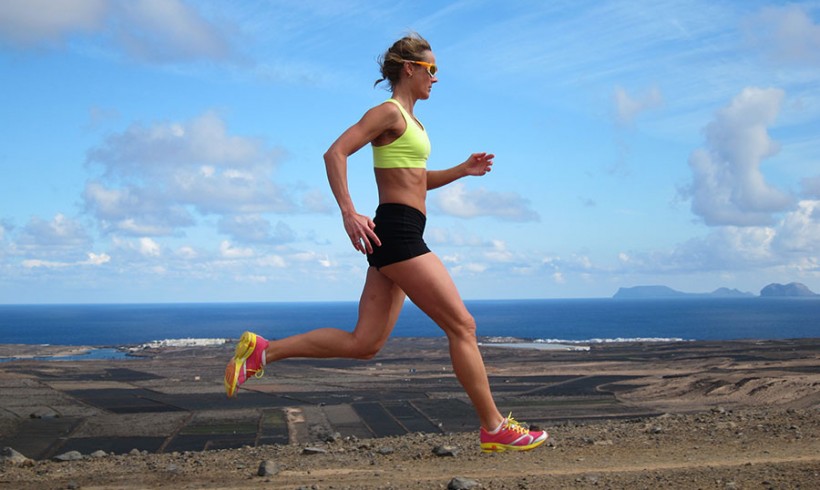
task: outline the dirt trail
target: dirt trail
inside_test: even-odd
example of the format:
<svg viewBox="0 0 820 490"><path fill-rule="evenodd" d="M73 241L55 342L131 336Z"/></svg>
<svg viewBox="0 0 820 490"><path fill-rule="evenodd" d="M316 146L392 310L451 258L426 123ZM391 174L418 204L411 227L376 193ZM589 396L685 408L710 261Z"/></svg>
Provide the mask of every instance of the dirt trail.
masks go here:
<svg viewBox="0 0 820 490"><path fill-rule="evenodd" d="M64 463L42 461L30 466L4 466L0 471L0 487L25 489L46 488L203 488L244 489L250 485L263 488L374 489L413 489L446 488L449 481L458 475L475 481L484 489L598 488L813 488L820 479L820 418L817 410L750 409L590 423L552 426L550 444L527 453L481 454L474 434L427 435L423 434L368 440L347 440L312 445L319 454L305 454L305 445L269 446L205 452L111 456ZM258 466L264 460L274 461L278 473L271 476L257 477ZM443 445L457 449L455 457L434 456L433 448Z"/></svg>

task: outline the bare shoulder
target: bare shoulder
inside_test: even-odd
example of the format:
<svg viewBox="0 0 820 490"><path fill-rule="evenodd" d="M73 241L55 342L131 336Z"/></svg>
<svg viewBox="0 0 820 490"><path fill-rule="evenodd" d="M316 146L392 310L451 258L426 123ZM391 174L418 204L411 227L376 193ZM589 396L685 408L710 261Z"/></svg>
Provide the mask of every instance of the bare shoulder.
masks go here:
<svg viewBox="0 0 820 490"><path fill-rule="evenodd" d="M362 119L370 119L377 122L382 126L392 126L396 125L403 120L400 110L395 104L386 101L368 110Z"/></svg>
<svg viewBox="0 0 820 490"><path fill-rule="evenodd" d="M363 117L360 123L366 130L370 134L374 136L371 141L378 146L391 142L404 132L406 124L400 111L396 105L390 102L385 102L368 110Z"/></svg>

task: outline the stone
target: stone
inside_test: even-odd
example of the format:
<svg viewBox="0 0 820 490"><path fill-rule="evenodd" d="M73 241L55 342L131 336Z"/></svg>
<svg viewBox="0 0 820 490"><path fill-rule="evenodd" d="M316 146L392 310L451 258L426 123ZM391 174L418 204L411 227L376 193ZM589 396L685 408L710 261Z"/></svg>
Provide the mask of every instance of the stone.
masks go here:
<svg viewBox="0 0 820 490"><path fill-rule="evenodd" d="M30 418L35 419L48 419L59 418L59 414L58 414L52 410L46 409L39 409L29 414Z"/></svg>
<svg viewBox="0 0 820 490"><path fill-rule="evenodd" d="M468 490L481 487L477 481L470 479L462 477L454 477L448 484L448 490Z"/></svg>
<svg viewBox="0 0 820 490"><path fill-rule="evenodd" d="M33 464L33 461L29 458L10 447L3 447L0 451L0 463L4 462L8 462L12 464L19 465Z"/></svg>
<svg viewBox="0 0 820 490"><path fill-rule="evenodd" d="M71 461L75 461L83 459L83 455L78 451L68 451L68 452L58 455L53 458L54 460L64 462Z"/></svg>
<svg viewBox="0 0 820 490"><path fill-rule="evenodd" d="M440 445L433 448L433 454L440 457L455 457L459 454L459 449L451 446Z"/></svg>
<svg viewBox="0 0 820 490"><path fill-rule="evenodd" d="M274 476L279 473L280 469L279 465L275 462L271 460L265 460L260 463L257 474L259 477Z"/></svg>
<svg viewBox="0 0 820 490"><path fill-rule="evenodd" d="M303 449L302 454L306 455L325 454L327 453L327 450L322 448L316 447L307 447Z"/></svg>

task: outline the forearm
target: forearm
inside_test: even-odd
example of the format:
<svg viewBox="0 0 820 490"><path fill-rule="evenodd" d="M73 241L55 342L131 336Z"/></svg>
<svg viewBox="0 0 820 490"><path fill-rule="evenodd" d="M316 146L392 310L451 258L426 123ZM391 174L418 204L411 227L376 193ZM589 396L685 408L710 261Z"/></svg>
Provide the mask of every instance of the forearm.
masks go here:
<svg viewBox="0 0 820 490"><path fill-rule="evenodd" d="M324 154L324 158L327 176L332 192L343 215L348 214L355 213L355 209L348 189L347 170L347 157L331 148Z"/></svg>
<svg viewBox="0 0 820 490"><path fill-rule="evenodd" d="M427 189L430 190L444 186L453 182L467 175L468 175L464 168L464 164L460 164L448 169L442 170L427 170Z"/></svg>

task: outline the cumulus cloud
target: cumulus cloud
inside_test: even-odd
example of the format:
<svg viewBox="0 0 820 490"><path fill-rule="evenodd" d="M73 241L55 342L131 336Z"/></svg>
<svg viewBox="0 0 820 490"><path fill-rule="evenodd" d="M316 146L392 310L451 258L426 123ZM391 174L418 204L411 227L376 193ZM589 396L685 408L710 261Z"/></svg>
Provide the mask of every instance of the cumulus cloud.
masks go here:
<svg viewBox="0 0 820 490"><path fill-rule="evenodd" d="M763 51L774 64L793 64L813 66L820 66L820 27L798 4L773 7L766 7L748 18L745 23L745 30L747 38L753 46Z"/></svg>
<svg viewBox="0 0 820 490"><path fill-rule="evenodd" d="M135 124L121 133L109 135L102 144L90 150L87 157L89 164L102 166L103 176L87 183L83 196L86 210L96 217L104 230L138 236L168 235L195 222L193 211L204 214L238 215L268 212L292 212L299 208L286 190L273 182L272 174L282 155L281 151L266 148L261 140L230 135L224 122L215 114L207 113L190 121L158 124L148 127Z"/></svg>
<svg viewBox="0 0 820 490"><path fill-rule="evenodd" d="M778 89L746 88L727 106L719 110L712 121L705 127L706 147L695 150L688 160L693 176L692 184L681 193L692 200L692 211L710 225L725 225L748 226L772 224L774 213L784 211L792 205L791 196L767 183L759 168L762 160L775 154L780 146L768 136L767 127L773 123L780 109L784 93Z"/></svg>
<svg viewBox="0 0 820 490"><path fill-rule="evenodd" d="M252 248L246 248L236 247L228 241L222 241L220 245L220 253L221 257L228 259L243 259L253 257L255 254Z"/></svg>
<svg viewBox="0 0 820 490"><path fill-rule="evenodd" d="M776 234L772 227L746 227L726 226L714 229L707 235L690 239L668 250L621 252L618 257L620 263L623 268L632 272L652 273L657 274L747 270L751 268L763 268L777 265L779 261L773 252L771 246Z"/></svg>
<svg viewBox="0 0 820 490"><path fill-rule="evenodd" d="M55 44L72 33L98 31L103 25L105 17L109 10L109 0L64 0L57 2L50 0L4 0L0 5L0 40L19 47L29 47Z"/></svg>
<svg viewBox="0 0 820 490"><path fill-rule="evenodd" d="M483 238L461 226L457 226L447 228L439 227L431 227L425 230L425 238L429 243L434 244L463 247L487 247L489 243Z"/></svg>
<svg viewBox="0 0 820 490"><path fill-rule="evenodd" d="M228 42L216 27L202 18L196 10L178 0L129 0L118 3L117 11L118 15L115 30L125 50L136 58L152 62L173 62L194 59L203 59L226 60L232 55Z"/></svg>
<svg viewBox="0 0 820 490"><path fill-rule="evenodd" d="M148 237L142 237L139 241L139 248L140 252L143 256L150 257L159 257L161 254L161 250L160 246L157 242L152 239Z"/></svg>
<svg viewBox="0 0 820 490"><path fill-rule="evenodd" d="M79 255L84 256L92 244L91 238L82 224L78 221L57 213L52 220L47 220L37 217L32 217L26 225L21 229L16 241L16 247L23 255L34 256L62 257L66 258Z"/></svg>
<svg viewBox="0 0 820 490"><path fill-rule="evenodd" d="M100 254L88 253L86 260L71 262L50 261L37 259L27 259L22 262L23 267L31 269L36 268L64 268L82 266L100 266L110 261L111 257L104 253Z"/></svg>
<svg viewBox="0 0 820 490"><path fill-rule="evenodd" d="M653 87L644 93L635 95L630 95L623 87L616 87L613 94L614 108L614 114L617 123L625 125L631 124L642 113L662 106L664 101L661 92L657 87Z"/></svg>
<svg viewBox="0 0 820 490"><path fill-rule="evenodd" d="M133 58L152 63L164 63L181 62L205 59L221 61L232 59L235 54L226 36L218 26L202 17L194 7L179 0L61 0L56 2L51 0L4 0L0 5L0 41L24 48L31 47L54 46L73 36L85 35L101 43L114 39L122 51Z"/></svg>
<svg viewBox="0 0 820 490"><path fill-rule="evenodd" d="M817 271L820 252L820 200L804 200L797 203L796 209L786 213L772 226L725 226L712 229L707 235L690 239L665 251L659 250L648 252L623 252L619 254L619 262L626 271L650 273L694 273L718 271L780 270Z"/></svg>
<svg viewBox="0 0 820 490"><path fill-rule="evenodd" d="M795 210L786 214L779 224L777 235L773 243L774 247L779 251L786 254L799 254L805 256L814 255L815 261L820 253L820 200L804 200L799 202Z"/></svg>
<svg viewBox="0 0 820 490"><path fill-rule="evenodd" d="M150 235L152 236L173 234L177 228L193 225L195 221L186 208L169 197L159 189L148 189L132 185L126 185L120 188L110 188L100 182L92 181L87 184L83 194L86 210L96 217L102 229L106 231L117 231L134 236Z"/></svg>
<svg viewBox="0 0 820 490"><path fill-rule="evenodd" d="M456 182L436 192L433 201L440 211L446 214L462 218L491 217L505 220L523 222L540 220L538 213L531 209L529 201L514 192L500 193L487 190L483 188L475 189L468 189L464 183Z"/></svg>
<svg viewBox="0 0 820 490"><path fill-rule="evenodd" d="M277 223L276 227L272 226L269 220L260 215L252 214L248 215L226 216L221 219L218 224L218 229L220 233L227 234L242 242L259 243L275 243L279 244L293 241L295 238L295 233L293 229L281 221Z"/></svg>
<svg viewBox="0 0 820 490"><path fill-rule="evenodd" d="M816 176L814 177L808 177L801 180L801 190L803 195L807 197L813 198L820 199L820 176Z"/></svg>

